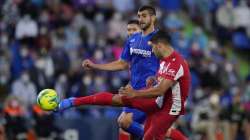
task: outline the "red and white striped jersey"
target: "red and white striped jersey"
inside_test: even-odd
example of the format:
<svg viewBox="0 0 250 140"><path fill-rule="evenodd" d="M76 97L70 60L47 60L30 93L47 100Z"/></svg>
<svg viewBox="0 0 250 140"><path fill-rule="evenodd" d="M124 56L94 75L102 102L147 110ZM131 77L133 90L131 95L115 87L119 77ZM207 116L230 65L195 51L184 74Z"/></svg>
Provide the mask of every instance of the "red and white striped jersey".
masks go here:
<svg viewBox="0 0 250 140"><path fill-rule="evenodd" d="M164 95L162 96L157 97L156 102L159 107L167 111L171 115L183 115L185 111L184 109L184 105L188 95L191 82L191 80L189 68L187 63L183 57L181 55L174 51L171 55L162 59L160 63L160 67L158 71L157 78L159 84L163 78L166 79L175 81L175 83L172 87L168 89Z"/></svg>

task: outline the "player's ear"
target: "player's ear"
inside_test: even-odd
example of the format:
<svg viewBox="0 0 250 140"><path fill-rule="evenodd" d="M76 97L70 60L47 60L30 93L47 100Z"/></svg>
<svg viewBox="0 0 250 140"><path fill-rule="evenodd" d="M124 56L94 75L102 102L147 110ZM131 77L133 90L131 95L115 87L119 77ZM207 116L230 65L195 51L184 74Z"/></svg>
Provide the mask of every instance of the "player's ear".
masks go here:
<svg viewBox="0 0 250 140"><path fill-rule="evenodd" d="M156 22L156 16L154 15L150 17L152 18L154 25Z"/></svg>
<svg viewBox="0 0 250 140"><path fill-rule="evenodd" d="M164 44L160 42L158 44L158 48L160 48L164 47Z"/></svg>
<svg viewBox="0 0 250 140"><path fill-rule="evenodd" d="M146 43L150 46L152 46L153 45L151 41L149 41Z"/></svg>
<svg viewBox="0 0 250 140"><path fill-rule="evenodd" d="M148 41L148 45L152 47L156 45L156 44L151 41Z"/></svg>

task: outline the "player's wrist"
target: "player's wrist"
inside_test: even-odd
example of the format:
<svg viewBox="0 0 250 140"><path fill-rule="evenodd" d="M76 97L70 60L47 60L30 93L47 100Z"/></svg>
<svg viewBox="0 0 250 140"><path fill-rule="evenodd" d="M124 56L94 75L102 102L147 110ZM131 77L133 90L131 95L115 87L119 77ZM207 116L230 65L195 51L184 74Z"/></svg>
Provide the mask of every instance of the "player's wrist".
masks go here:
<svg viewBox="0 0 250 140"><path fill-rule="evenodd" d="M93 63L91 66L93 69L102 69L102 67L98 64Z"/></svg>
<svg viewBox="0 0 250 140"><path fill-rule="evenodd" d="M135 92L130 93L132 94L132 98L137 98L138 96L139 95Z"/></svg>

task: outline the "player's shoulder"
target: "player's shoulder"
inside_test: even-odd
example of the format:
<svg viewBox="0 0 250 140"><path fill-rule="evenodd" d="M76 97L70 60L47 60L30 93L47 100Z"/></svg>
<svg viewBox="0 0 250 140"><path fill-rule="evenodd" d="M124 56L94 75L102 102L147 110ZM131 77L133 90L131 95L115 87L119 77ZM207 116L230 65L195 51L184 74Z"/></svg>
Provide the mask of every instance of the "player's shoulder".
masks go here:
<svg viewBox="0 0 250 140"><path fill-rule="evenodd" d="M180 54L176 51L174 51L170 56L162 60L163 61L164 61L171 64L171 66L176 66L180 65L184 62L184 58L180 55L182 54Z"/></svg>
<svg viewBox="0 0 250 140"><path fill-rule="evenodd" d="M174 62L172 63L178 66L179 65L183 66L184 69L189 69L188 63L184 57L178 52L175 51L174 58L175 59L170 60Z"/></svg>
<svg viewBox="0 0 250 140"><path fill-rule="evenodd" d="M173 56L176 60L180 61L184 61L185 59L184 58L179 52L175 51L174 50Z"/></svg>
<svg viewBox="0 0 250 140"><path fill-rule="evenodd" d="M127 40L130 42L132 42L137 41L135 40L139 37L141 37L141 32L137 32L139 33L135 33L130 36Z"/></svg>

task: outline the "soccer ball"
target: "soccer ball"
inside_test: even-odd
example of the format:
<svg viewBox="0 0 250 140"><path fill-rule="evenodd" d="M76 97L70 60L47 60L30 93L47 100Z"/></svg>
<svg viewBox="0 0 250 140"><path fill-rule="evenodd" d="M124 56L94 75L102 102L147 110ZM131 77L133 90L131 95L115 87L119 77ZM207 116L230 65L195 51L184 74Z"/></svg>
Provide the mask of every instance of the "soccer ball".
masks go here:
<svg viewBox="0 0 250 140"><path fill-rule="evenodd" d="M46 111L51 111L56 109L59 103L59 98L55 90L51 89L45 89L41 91L40 92L38 95L37 99L37 103L41 108L42 109Z"/></svg>

